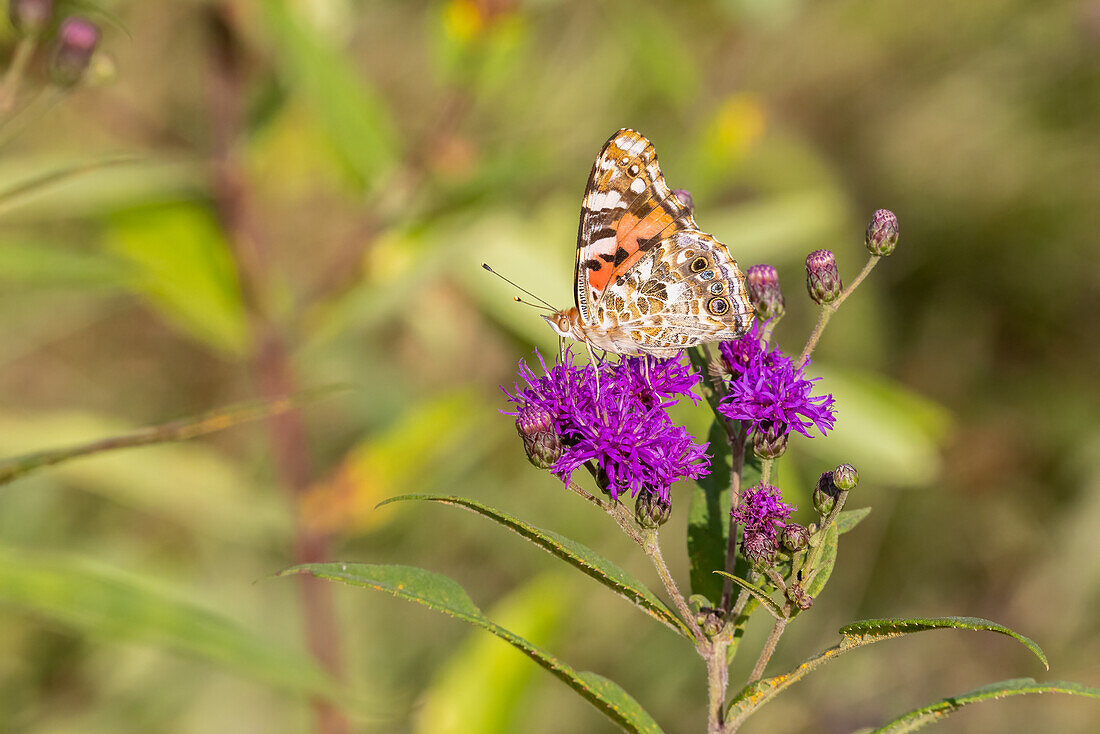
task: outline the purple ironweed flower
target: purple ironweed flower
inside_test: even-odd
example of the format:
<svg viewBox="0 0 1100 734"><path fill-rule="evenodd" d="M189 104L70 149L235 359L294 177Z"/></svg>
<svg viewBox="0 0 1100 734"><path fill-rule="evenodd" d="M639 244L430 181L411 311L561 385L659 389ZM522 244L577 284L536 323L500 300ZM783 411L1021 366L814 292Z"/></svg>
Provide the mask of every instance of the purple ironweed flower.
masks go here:
<svg viewBox="0 0 1100 734"><path fill-rule="evenodd" d="M744 537L755 536L764 536L776 544L780 534L785 528L788 520L796 508L784 502L779 490L774 486L757 484L744 492L736 508L732 509L731 514L744 528Z"/></svg>
<svg viewBox="0 0 1100 734"><path fill-rule="evenodd" d="M835 425L834 398L830 395L811 396L812 384L821 378L805 379L803 368L798 368L778 349L770 349L761 341L758 321L746 335L736 340L721 343L719 349L731 376L727 384L728 392L718 409L728 418L749 422L749 434L766 433L773 441L788 434L793 430L810 437L809 428L816 427L823 435Z"/></svg>
<svg viewBox="0 0 1100 734"><path fill-rule="evenodd" d="M81 79L88 67L100 38L99 28L93 23L85 18L75 16L64 19L59 28L51 66L51 72L56 83L63 87L71 87Z"/></svg>
<svg viewBox="0 0 1100 734"><path fill-rule="evenodd" d="M549 414L562 442L562 454L550 470L567 483L576 469L590 462L608 493L615 499L628 490L632 497L646 491L668 502L671 483L684 478L700 478L709 472L709 457L704 453L708 444L697 444L684 428L673 424L665 409L676 403L679 396L698 399L691 391L699 380L678 357L662 361L650 360L647 379L644 358L623 358L619 363L600 365L600 393L597 397L594 365L575 366L571 353L567 352L565 361L548 368L541 355L537 356L544 375L538 376L524 361L520 363L519 375L527 386L516 385L512 393L504 392L517 409L506 414L515 415L534 405Z"/></svg>

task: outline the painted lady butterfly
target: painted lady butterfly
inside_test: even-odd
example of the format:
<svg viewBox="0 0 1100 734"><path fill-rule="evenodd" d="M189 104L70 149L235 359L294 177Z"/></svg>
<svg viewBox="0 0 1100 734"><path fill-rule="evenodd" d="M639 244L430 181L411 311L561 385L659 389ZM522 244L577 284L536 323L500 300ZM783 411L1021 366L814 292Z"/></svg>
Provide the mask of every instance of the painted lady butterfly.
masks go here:
<svg viewBox="0 0 1100 734"><path fill-rule="evenodd" d="M688 347L706 342L738 338L748 330L755 312L747 297L744 275L724 244L697 228L691 210L666 186L651 142L634 130L622 129L607 141L592 167L582 205L575 270L575 306L543 317L558 334L619 355L669 357Z"/></svg>

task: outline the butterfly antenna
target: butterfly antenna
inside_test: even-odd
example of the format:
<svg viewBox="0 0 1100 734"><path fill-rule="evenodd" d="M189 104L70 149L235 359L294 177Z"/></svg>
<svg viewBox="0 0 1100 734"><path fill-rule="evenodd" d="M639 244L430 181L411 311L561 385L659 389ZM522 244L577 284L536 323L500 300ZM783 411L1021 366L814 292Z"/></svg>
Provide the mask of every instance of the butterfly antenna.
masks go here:
<svg viewBox="0 0 1100 734"><path fill-rule="evenodd" d="M481 265L485 270L495 275L519 290L535 299L552 311L556 311L557 309L543 299L523 288L519 286L511 280L492 269L488 264L484 263ZM517 301L524 302L517 298Z"/></svg>
<svg viewBox="0 0 1100 734"><path fill-rule="evenodd" d="M537 309L554 311L555 309L551 308L551 307L533 303L524 300L517 296L514 296L513 299L516 302L521 304L530 306Z"/></svg>

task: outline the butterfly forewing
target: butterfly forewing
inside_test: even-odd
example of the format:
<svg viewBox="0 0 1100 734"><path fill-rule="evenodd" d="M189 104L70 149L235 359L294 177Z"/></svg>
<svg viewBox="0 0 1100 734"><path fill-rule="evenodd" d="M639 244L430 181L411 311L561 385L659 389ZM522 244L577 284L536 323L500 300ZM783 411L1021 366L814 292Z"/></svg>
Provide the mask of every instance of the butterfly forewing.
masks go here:
<svg viewBox="0 0 1100 734"><path fill-rule="evenodd" d="M592 168L583 202L578 236L575 281L576 305L583 321L593 323L595 307L609 283L632 267L657 243L674 231L696 228L691 213L666 185L660 170L654 148L646 138L633 130L623 129L611 137L604 145Z"/></svg>
<svg viewBox="0 0 1100 734"><path fill-rule="evenodd" d="M582 207L575 274L577 312L583 324L579 338L614 353L671 356L683 348L710 341L733 339L747 332L754 314L746 292L743 275L727 248L713 236L699 230L688 208L673 194L663 179L653 146L640 134L623 128L605 144L591 171Z"/></svg>

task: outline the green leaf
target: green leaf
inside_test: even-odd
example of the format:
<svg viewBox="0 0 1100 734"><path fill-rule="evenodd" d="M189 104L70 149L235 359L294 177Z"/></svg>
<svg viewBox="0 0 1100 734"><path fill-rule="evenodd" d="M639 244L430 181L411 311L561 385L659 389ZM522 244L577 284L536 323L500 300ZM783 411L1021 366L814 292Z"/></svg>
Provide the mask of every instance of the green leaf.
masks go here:
<svg viewBox="0 0 1100 734"><path fill-rule="evenodd" d="M763 604L773 616L779 619L784 617L781 609L765 590L735 575L727 573L723 571L716 571L716 573L729 578L735 583L745 589Z"/></svg>
<svg viewBox="0 0 1100 734"><path fill-rule="evenodd" d="M433 682L421 697L415 718L417 734L506 734L522 728L527 694L536 682L537 670L497 639L472 630L468 637L443 665ZM550 643L558 637L562 623L574 607L572 585L556 573L538 576L512 592L495 604L489 615L502 626L515 631L531 642L541 646Z"/></svg>
<svg viewBox="0 0 1100 734"><path fill-rule="evenodd" d="M114 259L97 252L89 252L38 242L0 242L0 281L39 287L119 287L123 282L126 270Z"/></svg>
<svg viewBox="0 0 1100 734"><path fill-rule="evenodd" d="M1026 647L1049 669L1049 664L1043 651L1033 640L1002 625L985 619L972 617L945 617L937 618L877 619L859 621L843 627L840 632L847 637L857 638L872 641L917 632L935 629L962 629L994 632L1005 635L1017 640Z"/></svg>
<svg viewBox="0 0 1100 734"><path fill-rule="evenodd" d="M871 511L872 507L865 507L852 510L843 511L837 516L836 523L838 534L843 534L848 532L853 529L869 515Z"/></svg>
<svg viewBox="0 0 1100 734"><path fill-rule="evenodd" d="M561 680L626 731L636 734L659 734L661 730L653 719L634 699L615 683L591 672L579 672L530 642L490 620L471 600L463 588L452 579L426 570L407 566L339 563L297 565L279 575L303 573L326 579L386 592L400 598L412 601L479 627L503 639Z"/></svg>
<svg viewBox="0 0 1100 734"><path fill-rule="evenodd" d="M330 696L338 688L307 655L281 646L277 641L261 637L249 628L192 602L190 592L168 591L153 583L80 558L59 556L43 557L0 548L0 603L31 613L95 637L148 644L216 664L277 687Z"/></svg>
<svg viewBox="0 0 1100 734"><path fill-rule="evenodd" d="M903 734L915 731L940 720L969 704L1013 696L1044 693L1061 693L1096 698L1100 698L1100 689L1072 682L1058 681L1040 683L1030 678L1020 678L990 684L963 694L942 699L930 705L909 712L878 729L873 730L874 734Z"/></svg>
<svg viewBox="0 0 1100 734"><path fill-rule="evenodd" d="M835 522L829 526L820 542L822 543L821 550L813 571L813 576L805 587L805 591L812 599L816 599L823 590L830 577L835 564L838 548L838 526Z"/></svg>
<svg viewBox="0 0 1100 734"><path fill-rule="evenodd" d="M378 507L398 501L419 500L435 502L464 508L500 524L509 529L594 579L637 606L655 619L684 635L690 637L690 631L674 612L651 591L640 582L613 562L584 545L554 532L536 527L494 508L463 497L427 494L410 494L391 498L379 503Z"/></svg>
<svg viewBox="0 0 1100 734"><path fill-rule="evenodd" d="M378 180L382 174L393 167L399 158L398 135L384 100L357 72L345 51L318 31L311 22L284 0L265 0L261 4L263 17L275 43L272 57L294 93L301 95L326 132L333 145L361 186L367 187Z"/></svg>
<svg viewBox="0 0 1100 734"><path fill-rule="evenodd" d="M131 264L133 286L170 322L212 347L235 356L244 355L247 345L246 317L234 262L218 222L210 211L194 203L179 203L135 209L115 216L107 234L108 248Z"/></svg>
<svg viewBox="0 0 1100 734"><path fill-rule="evenodd" d="M0 214L4 214L10 209L18 206L31 197L47 191L52 187L61 185L69 180L95 171L120 165L135 163L139 160L132 156L125 155L67 164L37 173L19 181L0 188Z"/></svg>
<svg viewBox="0 0 1100 734"><path fill-rule="evenodd" d="M1013 637L1026 646L1047 666L1046 657L1034 641L1001 625L984 619L964 617L891 619L868 620L856 622L841 629L842 638L839 643L808 659L788 673L761 680L747 686L732 699L728 707L727 720L741 722L785 689L828 661L850 650L906 634L934 629L963 629L995 632Z"/></svg>
<svg viewBox="0 0 1100 734"><path fill-rule="evenodd" d="M713 422L709 434L711 461L711 473L699 480L693 492L688 515L687 543L690 566L690 582L692 592L706 597L716 604L722 593L723 581L712 572L725 569L729 520L731 464L731 455L725 431L718 423Z"/></svg>

